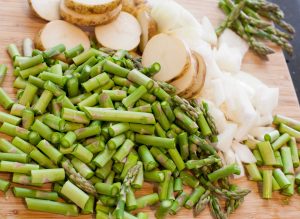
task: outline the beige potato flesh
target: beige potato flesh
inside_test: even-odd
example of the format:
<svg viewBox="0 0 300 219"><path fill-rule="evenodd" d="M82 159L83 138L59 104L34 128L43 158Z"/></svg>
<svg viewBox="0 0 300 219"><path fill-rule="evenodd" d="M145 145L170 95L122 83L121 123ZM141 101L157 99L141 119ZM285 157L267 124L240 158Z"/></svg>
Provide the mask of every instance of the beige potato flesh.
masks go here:
<svg viewBox="0 0 300 219"><path fill-rule="evenodd" d="M102 14L108 12L106 11L111 11L121 5L122 0L66 0L65 3L67 7L79 13L84 14Z"/></svg>
<svg viewBox="0 0 300 219"><path fill-rule="evenodd" d="M48 21L58 20L60 19L60 15L59 10L60 0L29 0L29 3L34 12L41 18Z"/></svg>
<svg viewBox="0 0 300 219"><path fill-rule="evenodd" d="M142 29L141 41L139 47L140 51L143 52L148 42L151 38L157 34L157 25L155 21L145 9L142 9L137 12L137 18L139 22Z"/></svg>
<svg viewBox="0 0 300 219"><path fill-rule="evenodd" d="M180 95L187 90L192 86L197 74L196 70L197 66L197 60L195 60L192 56L191 60L191 64L190 67L182 76L171 83L171 84L177 88L177 89L176 93Z"/></svg>
<svg viewBox="0 0 300 219"><path fill-rule="evenodd" d="M41 31L39 36L38 37L37 41L39 45L39 47L43 47L43 49L48 49L53 47L59 44L64 44L68 50L69 49L72 48L80 44L86 49L90 49L90 44L88 36L79 28L67 22L61 20L58 20L47 23Z"/></svg>
<svg viewBox="0 0 300 219"><path fill-rule="evenodd" d="M130 51L135 49L139 45L141 32L141 28L136 18L130 14L125 12L121 12L119 16L115 20L108 24L104 25L100 25L95 28L95 33L97 41L103 46L109 48L117 50L120 49L128 50Z"/></svg>
<svg viewBox="0 0 300 219"><path fill-rule="evenodd" d="M180 77L186 70L190 68L191 62L191 57L188 49L183 41L173 36L165 34L158 34L151 39L147 44L144 51L142 58L142 62L143 66L147 67L151 65L156 62L160 63L161 69L154 77L154 79L161 81L167 82L171 82L175 80Z"/></svg>
<svg viewBox="0 0 300 219"><path fill-rule="evenodd" d="M111 11L109 11L103 14L82 14L72 10L68 8L65 4L65 0L62 0L60 6L60 12L63 19L73 24L84 26L94 26L108 23L115 19L119 14L121 11L121 5Z"/></svg>

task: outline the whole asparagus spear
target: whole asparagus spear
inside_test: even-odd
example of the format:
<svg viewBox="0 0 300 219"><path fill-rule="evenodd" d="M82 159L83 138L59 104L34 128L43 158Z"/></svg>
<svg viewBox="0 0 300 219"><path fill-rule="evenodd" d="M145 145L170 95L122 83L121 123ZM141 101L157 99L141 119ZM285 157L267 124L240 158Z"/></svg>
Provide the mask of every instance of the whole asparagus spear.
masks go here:
<svg viewBox="0 0 300 219"><path fill-rule="evenodd" d="M124 209L126 201L126 196L128 189L131 185L132 183L135 179L138 173L140 168L142 168L143 167L139 164L136 164L136 165L129 169L121 187L119 198L117 206L115 210L116 217L117 219L121 219L124 218Z"/></svg>
<svg viewBox="0 0 300 219"><path fill-rule="evenodd" d="M210 198L209 205L211 210L211 214L217 219L226 219L228 218L224 211L222 210L218 199L213 195L211 195Z"/></svg>
<svg viewBox="0 0 300 219"><path fill-rule="evenodd" d="M244 28L240 20L236 20L233 24L232 29L237 32L237 34L249 43L250 48L254 51L260 56L265 57L270 54L274 53L274 51L267 47L262 43L259 42L254 38L245 32ZM219 6L224 12L224 13L228 15L229 14L231 10L230 8L225 1L221 0L220 2L219 0Z"/></svg>
<svg viewBox="0 0 300 219"><path fill-rule="evenodd" d="M246 1L245 0L241 0L237 5L231 12L225 21L220 25L216 31L217 36L220 36L226 28L231 27L234 22L240 15L240 14L246 3Z"/></svg>
<svg viewBox="0 0 300 219"><path fill-rule="evenodd" d="M71 163L69 159L65 158L61 163L62 166L65 170L70 179L75 182L76 185L83 190L88 193L97 197L97 193L95 187L88 181L78 173L76 171Z"/></svg>
<svg viewBox="0 0 300 219"><path fill-rule="evenodd" d="M282 28L292 34L295 34L296 32L293 26L285 21L273 15L273 14L266 11L260 10L258 10L258 14L259 14L264 17L269 19Z"/></svg>
<svg viewBox="0 0 300 219"><path fill-rule="evenodd" d="M293 54L293 48L291 44L286 40L282 38L280 38L272 34L268 34L268 33L262 30L258 29L255 28L249 25L246 25L245 27L245 31L251 34L261 37L265 39L268 39L273 42L280 46L285 50L291 55Z"/></svg>
<svg viewBox="0 0 300 219"><path fill-rule="evenodd" d="M203 211L210 201L210 191L206 191L201 197L197 204L196 205L194 209L194 214L195 218L197 216Z"/></svg>

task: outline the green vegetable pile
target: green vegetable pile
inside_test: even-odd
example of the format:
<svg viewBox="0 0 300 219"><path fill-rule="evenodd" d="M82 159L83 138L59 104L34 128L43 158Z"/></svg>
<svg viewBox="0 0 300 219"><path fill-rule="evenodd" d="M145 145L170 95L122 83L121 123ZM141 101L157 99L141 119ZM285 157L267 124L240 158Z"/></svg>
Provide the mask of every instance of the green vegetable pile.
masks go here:
<svg viewBox="0 0 300 219"><path fill-rule="evenodd" d="M216 31L218 37L227 28L229 28L236 32L242 38L247 41L251 49L259 55L263 57L267 57L270 54L275 52L260 40L266 40L274 43L278 45L289 54L293 55L293 48L289 41L292 40L295 33L295 29L291 25L284 21L284 14L278 5L264 0L219 0L219 7L227 16L226 20L221 23L220 27ZM282 30L275 27L269 22L265 20L270 20L280 27Z"/></svg>
<svg viewBox="0 0 300 219"><path fill-rule="evenodd" d="M294 174L297 172L294 170L300 166L299 153L296 141L299 141L300 137L300 122L296 120L280 115L277 115L274 117L273 124L278 128L264 135L264 141L260 141L255 139L248 139L245 143L252 151L257 161L256 163L252 163L245 165L250 180L259 182L263 182L262 196L264 199L268 199L272 198L272 191L280 191L282 195L289 196L294 195L295 183L300 191L300 174Z"/></svg>
<svg viewBox="0 0 300 219"><path fill-rule="evenodd" d="M146 214L140 213L136 216L131 215L131 211L159 203L156 213L156 218L164 218L168 214L174 215L183 207L194 210L196 216L209 204L214 218L225 218L236 209L250 191L240 189L235 185L230 184L228 176L241 173L237 164L223 166L220 157L211 143L217 141L217 132L206 103L199 104L195 101L188 101L175 95L176 89L168 84L151 80L151 76L161 69L157 62L148 68L143 68L139 58L133 58L126 50L115 51L94 48L84 51L81 45L66 51L64 44L45 51L33 50L32 57L22 57L15 45L10 44L8 51L13 60L15 80L13 86L18 89L16 103L0 87L0 104L11 113L0 112L1 132L13 137L11 142L0 138L0 171L13 173L12 182L24 185L41 186L46 183L53 183L53 190L49 192L18 187L13 188L14 196L24 198L29 210L49 212L66 215L77 216L80 208L81 214L91 214L96 212L97 218L147 218ZM158 192L152 192L142 197L135 197L135 191L142 188L144 181L152 183L158 187ZM1 180L0 187L2 191L6 191L11 183ZM218 199L226 199L226 209L222 210ZM189 194L184 191L184 186L190 187L194 190ZM65 62L61 61L55 57L64 58ZM0 72L5 76L6 68Z"/></svg>

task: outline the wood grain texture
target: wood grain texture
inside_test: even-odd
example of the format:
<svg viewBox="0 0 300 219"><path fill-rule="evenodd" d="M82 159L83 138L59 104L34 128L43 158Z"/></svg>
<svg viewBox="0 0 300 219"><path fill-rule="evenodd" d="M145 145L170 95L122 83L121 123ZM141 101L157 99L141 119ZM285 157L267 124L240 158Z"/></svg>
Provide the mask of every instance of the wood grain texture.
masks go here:
<svg viewBox="0 0 300 219"><path fill-rule="evenodd" d="M15 97L16 90L12 88L12 82L14 78L11 73L12 68L10 64L10 59L6 52L6 46L10 43L14 42L20 46L23 38L28 37L33 38L46 22L38 18L31 12L25 0L0 0L0 63L4 63L9 65L9 72L3 84L4 89L8 92L11 97ZM247 54L242 68L246 71L250 72L270 86L275 87L280 87L280 102L276 112L300 119L299 105L297 99L284 57L281 51L275 47L277 53L271 56L269 62L262 61L251 53ZM235 219L246 218L258 218L262 219L279 218L299 218L300 208L300 198L297 194L290 199L275 193L272 200L267 201L261 199L257 183L250 182L245 179L241 179L235 182L243 187L252 188L251 194L247 196L243 205L230 217ZM35 212L26 210L23 200L14 198L10 190L7 194L0 193L0 219L21 218L68 218L63 216L45 213ZM193 13L196 18L200 20L203 15L208 16L215 26L216 26L224 16L217 8L217 0L176 0ZM182 210L177 216L171 218L192 218L192 211ZM148 184L144 188L144 189L138 192L138 196L145 194L153 193L153 186ZM211 218L207 208L198 218ZM148 208L143 210L150 213L151 218L154 218L152 209ZM8 179L12 177L8 174L1 174L1 178ZM82 216L79 218L92 218L92 216ZM6 136L0 135L1 138Z"/></svg>

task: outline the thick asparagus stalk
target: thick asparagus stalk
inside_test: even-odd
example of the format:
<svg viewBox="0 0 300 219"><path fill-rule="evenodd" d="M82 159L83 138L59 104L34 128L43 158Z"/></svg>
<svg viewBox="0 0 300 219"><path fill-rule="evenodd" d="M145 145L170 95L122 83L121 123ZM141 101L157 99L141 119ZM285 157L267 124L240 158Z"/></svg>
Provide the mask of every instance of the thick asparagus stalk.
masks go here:
<svg viewBox="0 0 300 219"><path fill-rule="evenodd" d="M58 202L48 200L44 200L31 198L25 198L25 200L27 207L29 210L47 212L52 213L65 215L68 216L78 216L78 208L73 204L69 204Z"/></svg>

